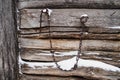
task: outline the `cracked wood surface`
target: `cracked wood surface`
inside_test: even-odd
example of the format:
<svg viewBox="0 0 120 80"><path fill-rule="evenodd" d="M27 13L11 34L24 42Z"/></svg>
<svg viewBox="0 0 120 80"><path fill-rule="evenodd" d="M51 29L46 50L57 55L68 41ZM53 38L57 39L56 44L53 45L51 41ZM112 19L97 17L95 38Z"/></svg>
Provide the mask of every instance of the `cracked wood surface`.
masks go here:
<svg viewBox="0 0 120 80"><path fill-rule="evenodd" d="M40 75L42 76L37 75L39 76L35 75L27 75L23 74L25 75L21 75L20 80L92 80L87 78L86 78L82 76L76 77L67 77L53 76L44 76ZM95 79L98 80L100 79Z"/></svg>
<svg viewBox="0 0 120 80"><path fill-rule="evenodd" d="M80 21L80 19L79 19L82 14L88 14L89 18L87 24L86 22L86 26L91 27L115 27L120 26L120 17L119 13L120 15L120 10L118 9L112 9L114 10L106 9L108 10L102 9L52 9L53 11L50 18L51 19L51 23L50 25L53 26L77 26L77 27L81 26ZM21 10L21 28L36 28L36 27L38 28L40 24L40 20L39 18L41 9L25 9ZM48 26L48 24L46 24L46 20L47 20L45 15L43 15L42 25L43 27Z"/></svg>
<svg viewBox="0 0 120 80"><path fill-rule="evenodd" d="M116 9L114 8L119 9L120 7L120 1L118 0L19 0L18 7L19 9L30 8L47 8L45 7L54 8L81 8L96 9Z"/></svg>
<svg viewBox="0 0 120 80"><path fill-rule="evenodd" d="M89 59L96 60L110 64L115 66L120 67L119 61L120 43L120 29L113 27L117 27L120 26L120 21L119 23L120 17L120 9L119 11L120 5L120 1L116 0L104 0L106 1L100 0L87 0L89 1L81 0L30 0L21 0L18 4L18 8L21 9L21 25L18 32L19 34L19 44L21 47L21 58L26 62L32 62L30 63L39 62L43 62L47 63L49 62L53 62L52 58L48 50L50 49L48 31L48 24L46 24L46 15L43 15L41 32L43 33L39 34L39 18L41 9L39 8L52 8L53 11L51 15L51 24L52 40L54 49L59 52L65 52L73 50L78 50L79 42L79 32L81 31L82 27L78 18L83 14L88 14L89 18L88 22L86 23L86 27L85 31L88 30L88 34L84 34L82 38L83 38L83 44L82 48L84 54L81 55L81 58L85 59ZM34 79L37 80L48 79L46 76L50 76L49 77L49 80L71 80L69 79L76 80L85 80L83 79L88 80L115 80L120 79L120 77L119 72L106 71L98 68L90 68L82 67L77 69L77 70L70 72L65 72L52 67L48 66L48 68L44 68L44 69L39 66L35 66L35 70L28 65L24 64L23 66L22 64L22 71L27 77L21 79L24 80ZM56 60L59 61L71 58L72 57L76 55L74 55L60 56L60 54L56 52L57 57L56 55ZM33 77L33 76L37 75L39 76L43 75L47 75L44 77L39 78ZM92 53L90 52L99 53L99 55L97 54L86 54L89 53L87 52ZM67 78L70 77L74 77L72 76L77 76L77 78ZM82 8L90 8L88 9L80 9ZM29 8L35 8L33 9L27 9ZM55 78L59 76L59 79ZM32 75L28 77L27 75ZM66 8L70 8L68 9L64 9ZM70 9L71 8L75 8L74 9ZM64 78L62 77L66 77L66 79ZM46 51L48 52L43 52Z"/></svg>
<svg viewBox="0 0 120 80"><path fill-rule="evenodd" d="M30 75L34 75L32 74L37 75L44 75L53 76L66 77L79 76L77 77L81 76L87 78L85 79L89 78L87 79L103 80L108 80L119 79L118 75L119 76L120 76L119 73L119 72L106 71L98 68L91 68L93 67L89 68L83 67L79 68L76 70L68 72L62 71L56 68L49 68L51 67L44 69L43 69L39 67L35 66L39 69L33 69L31 68L27 65L23 65L22 72L25 74ZM113 75L116 77L111 77Z"/></svg>
<svg viewBox="0 0 120 80"><path fill-rule="evenodd" d="M81 58L85 59L89 59L101 61L115 66L120 67L120 60L119 62L120 56L120 52L115 52L101 51L82 51L82 53L80 57ZM26 61L37 62L53 62L53 58L51 52L50 54L50 50L46 50L34 49L25 48L27 49L23 48L25 49L23 49L22 47L21 52L21 58ZM68 55L66 54L72 51L68 50L57 50L55 53L56 62L57 61L61 61L67 59L69 59L75 56L76 56L77 52L76 50L75 54L68 54Z"/></svg>
<svg viewBox="0 0 120 80"><path fill-rule="evenodd" d="M106 51L104 50L109 51L120 51L120 41L118 40L119 41L105 40L83 40L82 43L82 49L85 50L101 50ZM50 49L50 44L49 39L35 39L23 38L19 38L20 46L24 48L31 48L46 49ZM74 50L78 50L79 44L79 40L73 39L52 39L53 50L54 49L63 49Z"/></svg>

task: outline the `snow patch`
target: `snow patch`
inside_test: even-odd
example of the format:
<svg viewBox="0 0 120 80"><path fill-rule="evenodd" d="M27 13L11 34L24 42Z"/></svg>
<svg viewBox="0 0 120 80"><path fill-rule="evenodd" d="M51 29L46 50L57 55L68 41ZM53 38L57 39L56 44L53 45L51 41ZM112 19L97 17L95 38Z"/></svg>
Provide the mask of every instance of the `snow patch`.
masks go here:
<svg viewBox="0 0 120 80"><path fill-rule="evenodd" d="M55 54L53 55L57 56L72 56L77 55L78 51L72 51L68 52L55 52ZM51 56L52 55L49 51L49 53L40 53L35 55L42 55L47 56Z"/></svg>
<svg viewBox="0 0 120 80"><path fill-rule="evenodd" d="M78 63L78 67L90 67L99 68L103 69L107 71L116 71L120 72L120 68L116 67L112 65L107 64L99 61L93 60L91 60L79 59ZM22 60L20 56L19 57L19 65L21 68L21 65L26 64L30 67L34 69L40 69L53 68L57 68L54 62L45 63L43 62L26 62ZM58 63L61 69L62 68L64 70L69 70L74 67L74 65L76 62L76 57L73 57L73 58L61 61L58 62ZM76 51L74 51L69 53L67 54L74 54L78 52ZM40 68L35 68L38 67Z"/></svg>
<svg viewBox="0 0 120 80"><path fill-rule="evenodd" d="M47 63L41 62L27 62L22 60L20 56L19 57L19 64L20 66L25 64L34 69L36 69L36 67L41 67L42 69L50 67L55 68L56 68L56 64L55 66L54 61L53 63L51 62Z"/></svg>
<svg viewBox="0 0 120 80"><path fill-rule="evenodd" d="M90 67L99 68L103 69L107 71L119 71L120 73L120 68L107 64L99 61L93 60L89 60L79 59L78 63L78 67ZM58 63L63 70L70 70L72 67L73 69L73 67L76 62L76 57L73 57L73 58L66 60L65 60L58 62Z"/></svg>
<svg viewBox="0 0 120 80"><path fill-rule="evenodd" d="M107 64L99 61L93 60L89 60L79 59L78 64L79 67L90 67L99 68L109 71L119 71L120 73L120 68L116 67L112 65Z"/></svg>
<svg viewBox="0 0 120 80"><path fill-rule="evenodd" d="M51 15L52 11L53 10L49 9L48 10L49 17Z"/></svg>
<svg viewBox="0 0 120 80"><path fill-rule="evenodd" d="M109 27L115 29L120 29L120 26L117 26L113 27Z"/></svg>
<svg viewBox="0 0 120 80"><path fill-rule="evenodd" d="M68 52L65 52L59 53L60 55L65 56L70 56L77 55L78 51L72 51Z"/></svg>
<svg viewBox="0 0 120 80"><path fill-rule="evenodd" d="M82 17L88 17L88 15L87 14L83 14L83 15L80 16Z"/></svg>
<svg viewBox="0 0 120 80"><path fill-rule="evenodd" d="M85 53L83 54L90 55L99 55L101 53L93 52L87 52L89 53Z"/></svg>
<svg viewBox="0 0 120 80"><path fill-rule="evenodd" d="M45 9L42 10L44 13L48 11Z"/></svg>
<svg viewBox="0 0 120 80"><path fill-rule="evenodd" d="M52 10L48 8L47 9L43 9L43 11L44 13L48 11L48 15L50 16L52 12Z"/></svg>
<svg viewBox="0 0 120 80"><path fill-rule="evenodd" d="M55 52L55 54L53 55L58 56L76 56L78 52L79 51L71 51L67 52ZM49 51L45 53L44 52L42 53L36 53L36 55L47 56L51 56L52 55ZM93 52L88 52L83 54L90 55L99 55L101 53ZM81 55L82 55L82 54L81 53Z"/></svg>
<svg viewBox="0 0 120 80"><path fill-rule="evenodd" d="M73 58L66 60L64 60L57 63L61 66L59 67L62 68L64 70L71 70L71 68L73 68L76 62L76 57L73 57Z"/></svg>

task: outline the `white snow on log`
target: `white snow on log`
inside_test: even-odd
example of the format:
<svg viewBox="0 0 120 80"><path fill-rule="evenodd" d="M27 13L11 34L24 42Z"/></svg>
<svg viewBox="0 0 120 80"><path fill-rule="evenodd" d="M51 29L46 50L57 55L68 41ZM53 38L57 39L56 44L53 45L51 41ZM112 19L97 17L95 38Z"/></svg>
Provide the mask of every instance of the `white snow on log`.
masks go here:
<svg viewBox="0 0 120 80"><path fill-rule="evenodd" d="M58 56L73 56L77 55L78 51L71 51L67 52L55 52L55 54L53 55ZM35 53L36 55L47 56L51 56L52 55L48 50L47 52ZM87 55L99 55L101 53L93 52L88 52L83 54Z"/></svg>
<svg viewBox="0 0 120 80"><path fill-rule="evenodd" d="M112 60L112 58L108 58L102 57L97 57L95 58L107 60Z"/></svg>
<svg viewBox="0 0 120 80"><path fill-rule="evenodd" d="M41 10L45 13L47 10L45 9Z"/></svg>
<svg viewBox="0 0 120 80"><path fill-rule="evenodd" d="M89 53L85 53L83 54L90 55L100 55L100 53L94 52L87 52Z"/></svg>
<svg viewBox="0 0 120 80"><path fill-rule="evenodd" d="M69 52L55 52L55 54L53 55L57 56L73 56L77 55L77 52L79 51L71 51ZM49 51L48 53L36 53L36 55L37 55L50 56L52 55Z"/></svg>
<svg viewBox="0 0 120 80"><path fill-rule="evenodd" d="M52 12L52 10L48 8L47 9L43 9L44 14L46 12L47 12L48 9L48 15L50 16Z"/></svg>
<svg viewBox="0 0 120 80"><path fill-rule="evenodd" d="M120 29L120 26L116 26L112 27L108 27L111 28L116 29Z"/></svg>
<svg viewBox="0 0 120 80"><path fill-rule="evenodd" d="M99 61L93 60L91 60L79 59L78 63L78 67L89 67L100 68L107 71L116 71L120 72L120 68L116 67L112 65L107 64ZM34 69L40 69L53 68L57 68L54 62L48 62L50 63L46 62L48 63L42 62L27 62L22 60L20 56L19 57L19 64L20 66L24 64L25 64ZM73 67L76 62L76 57L73 57L73 58L65 60L59 62L57 63L61 66L59 67L62 68L64 70L69 70ZM69 52L72 54L74 53Z"/></svg>
<svg viewBox="0 0 120 80"><path fill-rule="evenodd" d="M51 16L52 10L50 9L48 9L48 15Z"/></svg>
<svg viewBox="0 0 120 80"><path fill-rule="evenodd" d="M27 62L22 60L20 56L19 57L19 66L21 66L25 64L30 67L34 69L36 69L36 67L40 67L40 69L45 69L49 67L54 68L56 68L56 65L54 63L48 62L50 63L38 62Z"/></svg>
<svg viewBox="0 0 120 80"><path fill-rule="evenodd" d="M64 70L71 70L74 66L76 62L76 57L73 57L73 58L66 60L64 60L57 63L61 66L59 67L62 68Z"/></svg>
<svg viewBox="0 0 120 80"><path fill-rule="evenodd" d="M107 64L99 61L93 60L88 60L80 59L78 63L78 66L81 67L90 67L99 68L103 69L107 71L116 71L120 72L120 68L116 67L112 65Z"/></svg>
<svg viewBox="0 0 120 80"><path fill-rule="evenodd" d="M83 14L83 15L80 16L82 17L88 17L88 15L87 14Z"/></svg>
<svg viewBox="0 0 120 80"><path fill-rule="evenodd" d="M120 68L107 64L99 61L93 60L89 60L79 59L78 63L78 67L90 67L99 68L109 71L119 71L120 73ZM65 60L58 62L58 63L63 70L69 70L73 67L76 62L76 57L73 57L73 58L66 60Z"/></svg>

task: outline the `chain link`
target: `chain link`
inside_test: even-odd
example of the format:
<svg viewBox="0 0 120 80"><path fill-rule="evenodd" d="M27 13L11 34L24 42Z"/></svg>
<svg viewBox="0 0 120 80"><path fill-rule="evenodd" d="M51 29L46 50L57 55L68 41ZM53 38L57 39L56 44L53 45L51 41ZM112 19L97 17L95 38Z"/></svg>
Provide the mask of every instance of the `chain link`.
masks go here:
<svg viewBox="0 0 120 80"><path fill-rule="evenodd" d="M42 15L43 13L47 14L47 21L49 29L49 36L50 50L51 55L52 53L53 60L57 67L59 69L63 71L71 71L76 70L78 66L78 62L80 57L82 44L82 39L83 31L80 31L79 40L79 47L78 52L76 58L76 62L73 67L69 70L63 70L58 63L55 58L55 50L53 48L51 35L52 33L51 32L50 19L50 14L49 16L48 12L49 14L48 9L46 9L46 12L43 12L43 10L41 11L40 18L40 33L41 31L41 27L42 19ZM82 27L86 26L83 24L85 23L80 22L82 23ZM80 19L80 21L81 21L81 20Z"/></svg>

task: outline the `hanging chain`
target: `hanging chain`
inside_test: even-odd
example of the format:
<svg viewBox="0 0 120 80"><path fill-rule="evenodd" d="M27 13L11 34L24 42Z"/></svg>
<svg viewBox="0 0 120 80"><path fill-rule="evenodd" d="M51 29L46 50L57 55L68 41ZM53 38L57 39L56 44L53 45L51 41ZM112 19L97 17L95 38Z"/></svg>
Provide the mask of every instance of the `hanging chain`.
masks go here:
<svg viewBox="0 0 120 80"><path fill-rule="evenodd" d="M43 14L44 13L42 9L41 11L40 16L40 22L39 27L40 25L39 33L41 33L42 24L42 20Z"/></svg>
<svg viewBox="0 0 120 80"><path fill-rule="evenodd" d="M55 50L53 48L52 43L51 32L50 19L50 15L47 13L49 13L47 8L45 13L47 14L47 21L49 29L49 36L50 50L51 55L52 53L53 60L57 67L59 69L63 71L72 71L77 69L78 65L77 65L80 57L82 44L82 39L83 31L82 30L80 31L79 40L79 47L78 52L76 58L76 62L73 67L69 70L63 70L57 62L55 58ZM43 10L41 12L40 19L40 33L41 31L41 25L42 21L41 20L42 20L42 16ZM84 21L83 23L80 17L80 21L82 25L82 27L86 27L85 26L84 22L85 23Z"/></svg>

